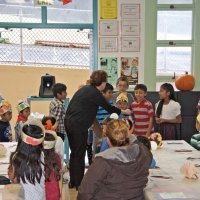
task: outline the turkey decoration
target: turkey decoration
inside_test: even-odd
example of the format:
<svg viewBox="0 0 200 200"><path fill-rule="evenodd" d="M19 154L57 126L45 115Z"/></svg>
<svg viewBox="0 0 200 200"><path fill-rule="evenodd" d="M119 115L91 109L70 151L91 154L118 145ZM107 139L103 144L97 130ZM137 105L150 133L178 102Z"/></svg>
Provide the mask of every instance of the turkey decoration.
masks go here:
<svg viewBox="0 0 200 200"><path fill-rule="evenodd" d="M73 1L71 0L61 0L63 1L63 5L65 5Z"/></svg>
<svg viewBox="0 0 200 200"><path fill-rule="evenodd" d="M189 91L193 90L193 89L195 85L195 77L193 75L189 75L187 71L185 74L186 75L182 75L178 77L175 81L176 88L181 91Z"/></svg>

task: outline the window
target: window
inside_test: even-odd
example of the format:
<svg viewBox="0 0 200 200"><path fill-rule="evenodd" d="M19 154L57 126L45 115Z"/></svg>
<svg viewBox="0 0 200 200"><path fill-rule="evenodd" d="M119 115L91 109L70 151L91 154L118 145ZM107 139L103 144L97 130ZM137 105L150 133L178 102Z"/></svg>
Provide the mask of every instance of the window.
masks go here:
<svg viewBox="0 0 200 200"><path fill-rule="evenodd" d="M70 3L65 5L62 4L62 0L55 0L55 4L54 7L49 6L48 9L48 23L92 23L93 19L92 5L92 0L74 0ZM16 22L37 23L41 23L41 7L35 6L34 5L34 1L32 0L0 0L0 21L3 22Z"/></svg>
<svg viewBox="0 0 200 200"><path fill-rule="evenodd" d="M41 8L39 7L34 7L33 1L17 0L16 1L10 0L0 0L0 21L3 22L29 23L41 23Z"/></svg>
<svg viewBox="0 0 200 200"><path fill-rule="evenodd" d="M92 10L93 6L93 0L73 0L71 4L63 5L61 0L54 0L56 5L47 7L34 6L34 0L0 0L0 64L7 64L39 66L45 66L73 68L88 68L96 65L96 61L93 49L93 36L96 37L93 24L93 14Z"/></svg>
<svg viewBox="0 0 200 200"><path fill-rule="evenodd" d="M158 0L157 11L157 49L156 76L171 76L175 73L177 74L181 74L188 70L189 74L192 70L192 54L193 32L193 0Z"/></svg>
<svg viewBox="0 0 200 200"><path fill-rule="evenodd" d="M48 23L57 23L55 22L62 23L91 23L93 22L92 11L92 0L74 0L70 3L65 5L62 4L62 0L55 0L55 7L48 7Z"/></svg>
<svg viewBox="0 0 200 200"><path fill-rule="evenodd" d="M158 4L192 4L193 2L193 0L158 0Z"/></svg>
<svg viewBox="0 0 200 200"><path fill-rule="evenodd" d="M92 45L91 41L88 37L88 34L90 34L91 30L82 30L82 31L75 29L15 29L3 30L2 28L1 37L5 39L0 42L0 64L9 64L39 66L69 67L84 68L88 68L90 65L90 60L91 56L90 45Z"/></svg>

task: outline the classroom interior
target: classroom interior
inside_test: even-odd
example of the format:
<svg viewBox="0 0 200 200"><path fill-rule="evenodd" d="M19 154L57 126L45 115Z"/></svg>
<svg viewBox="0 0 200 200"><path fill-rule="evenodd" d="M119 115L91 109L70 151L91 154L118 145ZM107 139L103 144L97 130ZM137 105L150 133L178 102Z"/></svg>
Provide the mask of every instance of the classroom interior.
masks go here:
<svg viewBox="0 0 200 200"><path fill-rule="evenodd" d="M154 106L159 100L159 94L160 86L164 83L171 83L175 90L175 96L181 107L182 123L177 126L178 139L185 149L189 149L193 153L183 152L178 156L174 155L175 162L167 151L163 150L165 146L173 152L179 145L179 142L176 147L165 142L161 153L157 150L153 152L155 158L160 159L160 168L163 164L163 171L179 180L174 180L178 189L170 187L170 182L159 180L148 186L144 198L148 200L177 199L189 199L196 200L200 199L199 189L200 185L199 180L191 180L183 179L179 169L184 160L191 157L198 158L195 162L199 174L199 161L200 153L192 148L189 144L193 135L197 133L196 127L197 107L200 97L200 81L199 77L200 71L200 0L68 0L0 0L0 95L10 102L13 108L12 113L11 127L15 126L18 113L16 108L18 100L28 98L33 113L49 114L49 105L51 98L39 97L39 90L41 83L41 77L47 74L54 76L56 83L64 83L67 87L67 99L70 100L81 85L85 84L94 70L105 70L108 75L108 82L112 84L116 92L116 81L121 76L128 76L129 84L128 92L134 94L134 88L136 84L141 83L146 85L148 89L147 98ZM15 199L19 188L6 188L0 187L0 200ZM62 183L62 200L75 200L77 196L77 190L68 188L68 183ZM69 147L67 141L64 148L67 148L65 159L69 160ZM124 65L132 66L135 71L124 70ZM171 162L173 166L167 171L164 166ZM182 82L178 84L177 79L181 76L185 77ZM193 82L188 81L187 76L192 76ZM157 176L157 170L150 172ZM0 169L2 164L0 157Z"/></svg>

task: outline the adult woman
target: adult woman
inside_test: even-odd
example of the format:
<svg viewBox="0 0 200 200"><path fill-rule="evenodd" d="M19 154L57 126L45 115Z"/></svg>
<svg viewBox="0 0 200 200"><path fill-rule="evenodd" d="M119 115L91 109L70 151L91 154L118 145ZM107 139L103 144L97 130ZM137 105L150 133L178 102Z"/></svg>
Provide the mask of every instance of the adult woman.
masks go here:
<svg viewBox="0 0 200 200"><path fill-rule="evenodd" d="M66 113L65 120L65 126L68 138L71 151L70 158L70 182L69 187L78 187L80 184L84 174L85 164L84 160L86 148L87 143L88 129L93 123L95 119L99 105L105 109L110 113L115 113L120 114L121 112L125 114L130 114L130 110L121 111L117 108L112 106L106 101L101 92L105 87L107 80L107 76L106 71L98 70L93 72L90 78L90 85L85 86L78 90L72 98L70 102Z"/></svg>
<svg viewBox="0 0 200 200"><path fill-rule="evenodd" d="M117 199L130 200L143 200L144 196L143 191L148 181L149 168L152 158L150 151L133 136L129 136L129 128L126 121L117 119L119 120L113 120L108 123L106 129L106 133L107 139L110 149L107 150L97 155L93 163L89 169L84 177L80 187L78 195L77 200L91 200L89 199L98 200L113 200Z"/></svg>

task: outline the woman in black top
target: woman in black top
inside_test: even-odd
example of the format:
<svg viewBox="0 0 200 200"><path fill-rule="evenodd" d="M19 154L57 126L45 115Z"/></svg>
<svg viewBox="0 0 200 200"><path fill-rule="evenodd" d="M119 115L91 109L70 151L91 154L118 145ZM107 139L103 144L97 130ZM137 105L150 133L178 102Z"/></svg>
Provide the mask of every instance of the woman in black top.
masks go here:
<svg viewBox="0 0 200 200"><path fill-rule="evenodd" d="M85 165L85 155L87 143L88 130L91 126L95 120L99 105L110 113L115 113L120 114L121 112L124 114L130 114L131 110L121 110L115 107L110 105L103 96L101 92L105 87L107 80L107 73L101 70L93 72L90 78L90 85L83 87L76 92L72 98L67 109L65 119L65 127L67 134L71 151L70 158L70 182L69 187L77 187L79 186L84 175Z"/></svg>

